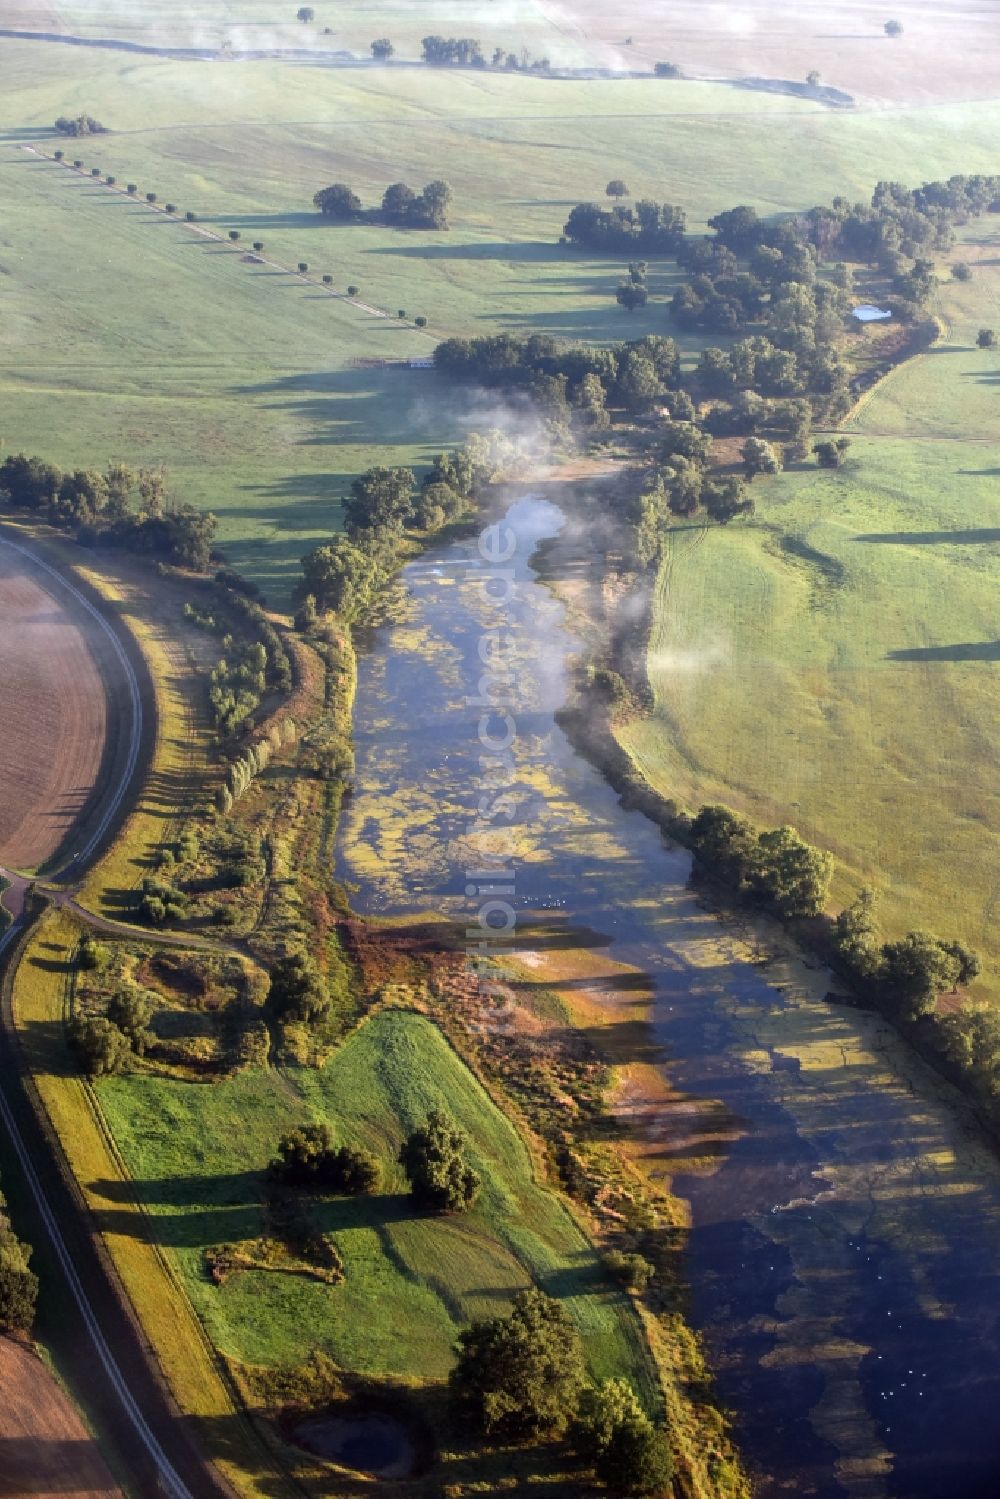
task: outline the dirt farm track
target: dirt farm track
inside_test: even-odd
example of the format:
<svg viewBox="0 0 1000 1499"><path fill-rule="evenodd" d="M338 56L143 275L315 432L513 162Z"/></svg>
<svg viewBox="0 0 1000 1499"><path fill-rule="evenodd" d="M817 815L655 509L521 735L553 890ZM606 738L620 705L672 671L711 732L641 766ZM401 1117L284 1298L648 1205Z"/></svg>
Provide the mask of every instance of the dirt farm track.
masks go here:
<svg viewBox="0 0 1000 1499"><path fill-rule="evenodd" d="M0 538L0 865L27 870L38 868L53 856L92 795L99 776L107 726L106 697L100 671L90 648L85 617L73 607L69 595L55 596L42 571Z"/></svg>
<svg viewBox="0 0 1000 1499"><path fill-rule="evenodd" d="M119 1499L120 1493L74 1408L41 1360L24 1345L0 1336L0 1388L5 1392L0 1407L0 1496L21 1499L26 1495L68 1499Z"/></svg>

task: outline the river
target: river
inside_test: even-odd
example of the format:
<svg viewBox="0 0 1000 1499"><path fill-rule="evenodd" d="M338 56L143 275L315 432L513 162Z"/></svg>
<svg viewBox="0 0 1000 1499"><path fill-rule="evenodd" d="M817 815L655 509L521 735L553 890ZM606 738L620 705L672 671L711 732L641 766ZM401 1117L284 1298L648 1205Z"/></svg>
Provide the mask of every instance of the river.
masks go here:
<svg viewBox="0 0 1000 1499"><path fill-rule="evenodd" d="M553 503L528 497L514 504L487 547L466 538L412 562L402 576L403 598L390 621L376 628L361 655L355 717L358 783L342 822L337 866L358 911L390 915L434 910L476 921L484 901L482 818L502 811L515 842L490 924L512 909L529 946L531 912L564 913L567 923L610 940L609 955L644 971L655 983L655 1025L671 1086L683 1101L664 1120L663 1172L684 1169L693 1109L734 1122L712 1167L675 1176L672 1189L690 1202L693 1225L686 1256L692 1322L703 1334L739 1441L765 1495L980 1499L1000 1485L1000 1171L947 1091L878 1018L825 1000L830 978L793 956L765 965L737 930L722 926L687 887L691 861L639 813L625 810L599 773L575 752L553 717L567 696L569 663L580 650L563 606L530 565L538 543L559 533L566 519ZM491 684L479 681L502 645L513 667L511 705L485 709L475 701ZM498 764L510 754L508 803L497 804Z"/></svg>

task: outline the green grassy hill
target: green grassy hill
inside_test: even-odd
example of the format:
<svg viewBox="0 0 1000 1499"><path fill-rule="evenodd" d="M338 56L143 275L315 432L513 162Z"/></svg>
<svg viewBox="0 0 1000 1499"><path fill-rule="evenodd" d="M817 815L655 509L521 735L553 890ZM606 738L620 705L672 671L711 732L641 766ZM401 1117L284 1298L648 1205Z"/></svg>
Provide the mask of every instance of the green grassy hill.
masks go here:
<svg viewBox="0 0 1000 1499"><path fill-rule="evenodd" d="M514 1294L534 1281L564 1301L584 1335L595 1375L625 1374L652 1401L653 1379L638 1320L629 1300L606 1282L590 1243L558 1197L536 1182L528 1152L512 1126L431 1021L409 1012L387 1010L360 1026L321 1071L253 1072L210 1086L133 1076L103 1081L97 1090L122 1154L149 1208L159 1242L174 1256L189 1294L216 1345L235 1359L254 1364L295 1364L319 1346L347 1370L421 1378L443 1376L450 1366L455 1335L469 1320L502 1312ZM305 1119L327 1120L339 1141L372 1149L387 1167L382 1193L369 1198L332 1200L317 1208L317 1219L333 1235L346 1267L346 1282L336 1287L268 1270L241 1273L217 1289L204 1275L203 1250L221 1242L255 1239L262 1231L260 1178L282 1132ZM444 1104L470 1137L470 1158L485 1181L481 1197L470 1213L449 1219L414 1215L395 1158L403 1138L435 1104Z"/></svg>

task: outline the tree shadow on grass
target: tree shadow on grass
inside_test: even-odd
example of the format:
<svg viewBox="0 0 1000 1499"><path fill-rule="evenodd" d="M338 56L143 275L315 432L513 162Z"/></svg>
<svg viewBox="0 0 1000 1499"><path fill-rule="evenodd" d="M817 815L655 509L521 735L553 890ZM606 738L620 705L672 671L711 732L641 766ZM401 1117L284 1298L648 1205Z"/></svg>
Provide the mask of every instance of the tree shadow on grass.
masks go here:
<svg viewBox="0 0 1000 1499"><path fill-rule="evenodd" d="M1000 640L989 642L967 642L937 647L911 648L889 652L884 659L903 662L1000 662Z"/></svg>
<svg viewBox="0 0 1000 1499"><path fill-rule="evenodd" d="M567 247L542 241L455 243L433 245L393 244L368 248L362 253L375 256L393 256L423 260L452 260L518 262L535 265L543 263L576 264L573 253ZM612 268L609 264L608 274L612 274Z"/></svg>
<svg viewBox="0 0 1000 1499"><path fill-rule="evenodd" d="M943 531L906 531L890 533L866 533L855 536L854 540L858 542L903 545L973 544L984 544L1000 542L1000 528L974 528L961 530ZM998 470L972 471L992 474Z"/></svg>
<svg viewBox="0 0 1000 1499"><path fill-rule="evenodd" d="M94 1206L93 1214L102 1232L143 1239L150 1239L172 1249L204 1249L223 1242L240 1242L259 1237L265 1226L266 1184L263 1173L246 1171L228 1175L128 1180L101 1179L88 1183L88 1189L96 1197L117 1205L108 1207ZM404 1192L354 1197L327 1197L303 1193L302 1202L322 1232L334 1234L357 1229L380 1231L392 1224L421 1216ZM146 1214L135 1211L138 1203L155 1210Z"/></svg>

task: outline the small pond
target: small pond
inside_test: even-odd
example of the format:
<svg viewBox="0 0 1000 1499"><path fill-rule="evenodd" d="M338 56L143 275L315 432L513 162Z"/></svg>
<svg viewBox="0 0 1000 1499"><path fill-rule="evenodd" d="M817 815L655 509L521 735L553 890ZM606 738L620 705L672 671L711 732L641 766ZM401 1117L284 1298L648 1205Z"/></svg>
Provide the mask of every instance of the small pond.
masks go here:
<svg viewBox="0 0 1000 1499"><path fill-rule="evenodd" d="M293 1428L291 1435L294 1442L316 1456L377 1478L405 1478L411 1476L416 1463L416 1450L406 1427L393 1417L382 1412L369 1411L348 1415L323 1414L307 1417Z"/></svg>
<svg viewBox="0 0 1000 1499"><path fill-rule="evenodd" d="M852 316L857 320L864 323L885 320L892 316L891 311L880 308L872 304L862 304L852 309Z"/></svg>

